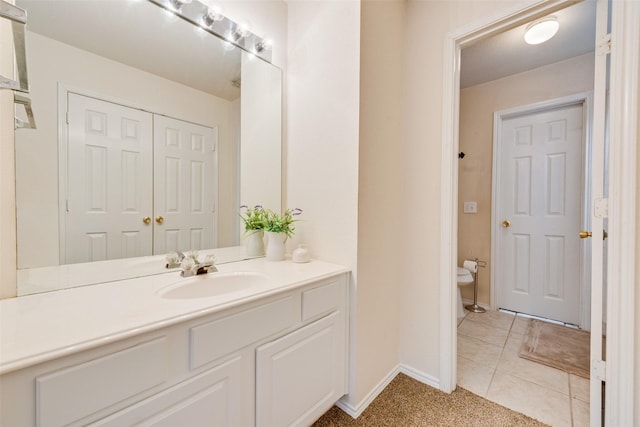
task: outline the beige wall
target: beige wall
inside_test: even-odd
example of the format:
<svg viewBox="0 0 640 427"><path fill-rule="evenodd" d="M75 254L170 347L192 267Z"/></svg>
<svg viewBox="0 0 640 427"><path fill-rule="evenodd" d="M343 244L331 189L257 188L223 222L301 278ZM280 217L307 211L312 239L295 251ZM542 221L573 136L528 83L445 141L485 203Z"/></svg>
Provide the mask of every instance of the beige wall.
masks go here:
<svg viewBox="0 0 640 427"><path fill-rule="evenodd" d="M360 1L309 1L297 0L288 2L287 118L286 123L287 142L286 163L287 187L287 206L304 210L296 229L295 237L289 244L289 250L297 243L307 243L312 257L342 264L352 269L352 293L357 291L358 185L360 42ZM360 346L360 332L352 330L353 343L351 357L356 360L372 354L372 350L391 351L379 347L372 349ZM360 371L366 367L351 364L351 387L360 389L359 383L376 372ZM352 329L363 323L359 318L360 300L353 315Z"/></svg>
<svg viewBox="0 0 640 427"><path fill-rule="evenodd" d="M463 260L477 258L487 261L487 268L479 269L479 302L488 305L490 301L491 251L491 210L493 139L493 112L582 92L587 92L593 90L594 56L590 53L554 64L461 90L460 99L460 148L466 155L459 163L458 252L458 265L462 265ZM463 201L478 201L478 214L463 214ZM473 300L473 286L462 286L463 298Z"/></svg>
<svg viewBox="0 0 640 427"><path fill-rule="evenodd" d="M470 0L444 1L410 0L407 4L406 39L406 67L404 71L405 86L403 116L403 168L401 178L404 184L403 213L401 218L403 238L403 289L401 294L400 361L435 381L439 380L439 323L440 309L439 305L440 219L440 174L442 137L443 63L444 38L447 33L508 8L513 8L519 1L474 1Z"/></svg>
<svg viewBox="0 0 640 427"><path fill-rule="evenodd" d="M0 299L14 297L16 293L16 242L15 207L14 126L14 111L13 92L2 88L0 92ZM13 43L11 33L11 25L7 19L0 19L0 76L13 77Z"/></svg>
<svg viewBox="0 0 640 427"><path fill-rule="evenodd" d="M402 280L402 225L405 209L402 176L403 165L402 146L402 110L404 54L404 26L406 6L405 1L363 1L361 10L360 103L359 195L358 206L358 292L357 331L358 349L355 364L358 375L354 397L349 400L359 406L361 399L395 368L399 362L399 302Z"/></svg>

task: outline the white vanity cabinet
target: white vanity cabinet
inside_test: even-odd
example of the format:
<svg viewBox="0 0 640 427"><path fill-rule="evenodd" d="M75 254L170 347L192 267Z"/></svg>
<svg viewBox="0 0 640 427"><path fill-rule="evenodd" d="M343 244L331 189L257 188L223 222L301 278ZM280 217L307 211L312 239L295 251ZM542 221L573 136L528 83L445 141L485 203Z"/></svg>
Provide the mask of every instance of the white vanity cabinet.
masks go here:
<svg viewBox="0 0 640 427"><path fill-rule="evenodd" d="M279 292L222 310L165 326L98 347L9 372L0 377L0 426L134 426L262 426L273 427L310 424L347 392L348 274L341 273Z"/></svg>

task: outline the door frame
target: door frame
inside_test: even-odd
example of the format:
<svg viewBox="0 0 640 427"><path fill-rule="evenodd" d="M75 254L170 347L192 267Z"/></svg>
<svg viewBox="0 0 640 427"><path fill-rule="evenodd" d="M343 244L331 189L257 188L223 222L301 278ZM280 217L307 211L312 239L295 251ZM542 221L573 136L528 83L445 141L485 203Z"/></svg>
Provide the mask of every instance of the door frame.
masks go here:
<svg viewBox="0 0 640 427"><path fill-rule="evenodd" d="M637 160L635 143L638 137L638 102L640 59L637 47L640 42L640 28L636 25L640 15L640 2L612 2L612 34L611 61L610 116L611 120L610 151L609 219L610 217L607 304L607 373L606 418L607 425L634 425L634 386L635 374L633 360L635 353L634 309L636 276L635 272L636 176ZM457 240L458 176L460 68L460 52L463 47L517 25L545 15L573 4L572 0L535 0L523 5L517 5L446 34L444 38L443 75L440 225L439 304L441 308L439 315L439 385L441 390L451 393L456 387L457 374L456 369L457 354L456 289Z"/></svg>
<svg viewBox="0 0 640 427"><path fill-rule="evenodd" d="M516 116L532 114L552 109L580 105L583 109L583 126L581 170L581 195L580 226L582 230L589 230L590 220L591 157L592 125L593 92L582 92L575 94L561 97L494 112L493 135L492 194L491 201L492 205L491 216L491 262L492 266L490 277L490 306L494 309L498 308L498 265L500 258L498 254L498 241L500 229L497 222L497 215L499 211L499 187L501 176L501 134L503 121ZM581 238L580 247L579 290L580 294L579 307L579 326L589 331L591 294L590 277L590 245Z"/></svg>

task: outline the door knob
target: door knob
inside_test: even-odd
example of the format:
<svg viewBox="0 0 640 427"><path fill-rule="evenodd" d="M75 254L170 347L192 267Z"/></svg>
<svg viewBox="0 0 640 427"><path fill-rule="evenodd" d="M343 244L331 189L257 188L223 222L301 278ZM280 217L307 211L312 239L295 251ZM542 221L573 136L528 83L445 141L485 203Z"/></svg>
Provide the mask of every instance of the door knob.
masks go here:
<svg viewBox="0 0 640 427"><path fill-rule="evenodd" d="M147 216L148 217L145 217L142 219L143 223L148 224L151 222L151 218Z"/></svg>
<svg viewBox="0 0 640 427"><path fill-rule="evenodd" d="M164 222L164 218L161 216L157 216L159 217L155 217L157 218L155 219L158 224L162 224Z"/></svg>
<svg viewBox="0 0 640 427"><path fill-rule="evenodd" d="M579 237L582 239L590 237L592 237L592 232L583 230L579 232Z"/></svg>
<svg viewBox="0 0 640 427"><path fill-rule="evenodd" d="M502 226L505 228L511 227L510 226L511 224L509 220L505 220L502 222Z"/></svg>

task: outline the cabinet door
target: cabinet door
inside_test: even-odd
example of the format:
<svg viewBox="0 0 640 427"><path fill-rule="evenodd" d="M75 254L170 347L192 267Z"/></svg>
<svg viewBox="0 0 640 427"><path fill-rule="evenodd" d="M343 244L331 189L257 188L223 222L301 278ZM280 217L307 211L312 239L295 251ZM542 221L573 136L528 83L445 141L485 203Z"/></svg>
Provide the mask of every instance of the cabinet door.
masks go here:
<svg viewBox="0 0 640 427"><path fill-rule="evenodd" d="M95 427L144 426L162 427L187 426L243 426L251 423L242 412L242 370L241 357L239 356L212 369L97 422L91 425Z"/></svg>
<svg viewBox="0 0 640 427"><path fill-rule="evenodd" d="M345 371L346 367L345 320L342 312L334 312L326 317L281 338L258 348L256 355L256 426L277 426L308 425L330 408L346 391Z"/></svg>

